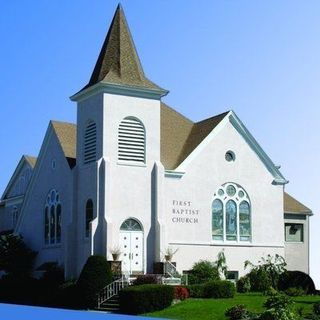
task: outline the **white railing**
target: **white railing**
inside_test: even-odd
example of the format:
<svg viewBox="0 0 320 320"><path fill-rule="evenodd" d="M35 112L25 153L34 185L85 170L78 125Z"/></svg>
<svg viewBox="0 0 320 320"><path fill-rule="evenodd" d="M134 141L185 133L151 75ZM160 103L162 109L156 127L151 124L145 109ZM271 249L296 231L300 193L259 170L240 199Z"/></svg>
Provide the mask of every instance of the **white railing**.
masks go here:
<svg viewBox="0 0 320 320"><path fill-rule="evenodd" d="M172 278L174 278L178 276L180 274L177 271L176 266L172 263L169 261L165 261L164 264L164 273Z"/></svg>
<svg viewBox="0 0 320 320"><path fill-rule="evenodd" d="M121 278L116 280L109 284L100 291L98 295L98 308L105 302L118 294L120 290L128 286L129 284L128 280L123 276Z"/></svg>

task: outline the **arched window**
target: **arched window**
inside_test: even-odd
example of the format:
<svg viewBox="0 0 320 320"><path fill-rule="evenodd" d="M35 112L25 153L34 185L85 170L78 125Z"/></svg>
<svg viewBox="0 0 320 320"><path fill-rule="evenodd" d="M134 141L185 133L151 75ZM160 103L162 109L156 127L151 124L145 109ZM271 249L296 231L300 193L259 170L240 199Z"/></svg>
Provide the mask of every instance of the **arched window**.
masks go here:
<svg viewBox="0 0 320 320"><path fill-rule="evenodd" d="M19 214L18 208L15 205L12 210L12 224L14 229L16 225L18 220Z"/></svg>
<svg viewBox="0 0 320 320"><path fill-rule="evenodd" d="M45 206L44 213L44 234L45 244L54 244L61 243L61 219L62 209L60 201L59 193L53 189L48 193Z"/></svg>
<svg viewBox="0 0 320 320"><path fill-rule="evenodd" d="M132 218L130 218L123 222L120 228L120 230L127 231L142 231L142 228L140 223L136 220Z"/></svg>
<svg viewBox="0 0 320 320"><path fill-rule="evenodd" d="M223 204L221 200L217 199L216 198L213 202L212 207L212 236L214 240L223 240Z"/></svg>
<svg viewBox="0 0 320 320"><path fill-rule="evenodd" d="M234 183L226 183L218 188L218 189L214 195L214 199L212 205L212 240L235 241L251 241L251 209L250 200L245 190L240 186Z"/></svg>
<svg viewBox="0 0 320 320"><path fill-rule="evenodd" d="M88 201L87 199L86 206L85 223L85 237L89 237L90 233L90 223L93 219L93 202L90 198Z"/></svg>
<svg viewBox="0 0 320 320"><path fill-rule="evenodd" d="M87 164L95 161L96 159L96 155L97 133L96 124L94 121L90 121L87 125L85 130L84 143L84 164Z"/></svg>
<svg viewBox="0 0 320 320"><path fill-rule="evenodd" d="M127 161L132 161L145 163L145 130L144 126L141 121L133 117L125 117L121 122L118 129L118 160Z"/></svg>

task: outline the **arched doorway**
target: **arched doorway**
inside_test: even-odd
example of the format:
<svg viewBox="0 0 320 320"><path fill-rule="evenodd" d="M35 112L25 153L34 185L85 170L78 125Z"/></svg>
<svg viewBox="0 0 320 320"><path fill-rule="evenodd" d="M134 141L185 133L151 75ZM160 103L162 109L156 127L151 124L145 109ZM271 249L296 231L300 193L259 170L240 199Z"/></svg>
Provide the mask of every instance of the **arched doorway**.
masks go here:
<svg viewBox="0 0 320 320"><path fill-rule="evenodd" d="M136 219L130 218L123 222L120 228L120 244L122 255L122 268L125 272L129 272L131 274L136 274L143 273L143 255L144 257L143 245L144 241L143 236L143 230L141 225Z"/></svg>

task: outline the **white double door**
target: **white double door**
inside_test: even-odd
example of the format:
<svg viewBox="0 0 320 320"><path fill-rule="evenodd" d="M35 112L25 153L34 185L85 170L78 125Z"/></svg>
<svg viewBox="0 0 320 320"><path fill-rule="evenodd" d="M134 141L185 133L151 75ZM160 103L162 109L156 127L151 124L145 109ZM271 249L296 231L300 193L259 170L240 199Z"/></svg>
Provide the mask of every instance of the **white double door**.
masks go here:
<svg viewBox="0 0 320 320"><path fill-rule="evenodd" d="M134 274L143 273L143 263L144 257L143 259L144 254L143 247L143 231L120 231L120 244L121 250L122 268L124 272L129 272L130 274Z"/></svg>

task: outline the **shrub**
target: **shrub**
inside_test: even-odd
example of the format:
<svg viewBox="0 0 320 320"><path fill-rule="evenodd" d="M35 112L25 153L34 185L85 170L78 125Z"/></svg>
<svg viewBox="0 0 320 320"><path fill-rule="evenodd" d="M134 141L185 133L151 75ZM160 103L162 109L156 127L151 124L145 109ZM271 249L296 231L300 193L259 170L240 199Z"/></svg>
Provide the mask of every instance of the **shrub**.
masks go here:
<svg viewBox="0 0 320 320"><path fill-rule="evenodd" d="M204 284L193 284L195 285L191 285L187 286L187 288L189 292L190 297L195 298L204 298Z"/></svg>
<svg viewBox="0 0 320 320"><path fill-rule="evenodd" d="M89 257L81 272L81 273L77 282L77 288L81 297L80 305L85 308L92 308L96 306L97 300L97 296L96 296L103 287L112 282L112 274L109 266L106 260L103 256L94 255Z"/></svg>
<svg viewBox="0 0 320 320"><path fill-rule="evenodd" d="M134 279L133 285L153 284L161 284L161 277L160 275L152 274L146 274L144 275L138 275L136 279L135 281Z"/></svg>
<svg viewBox="0 0 320 320"><path fill-rule="evenodd" d="M300 296L305 295L306 292L301 288L292 287L285 290L285 294L289 296Z"/></svg>
<svg viewBox="0 0 320 320"><path fill-rule="evenodd" d="M191 284L199 284L221 279L220 278L219 273L217 266L213 263L209 261L205 260L201 260L193 265L193 267L190 272L188 277L190 285Z"/></svg>
<svg viewBox="0 0 320 320"><path fill-rule="evenodd" d="M184 300L188 298L189 298L189 292L187 288L183 286L178 286L174 287L174 299L180 300Z"/></svg>
<svg viewBox="0 0 320 320"><path fill-rule="evenodd" d="M171 305L173 300L174 294L174 287L166 285L159 285L145 284L147 285L131 286L124 289L119 292L120 302L120 309L121 313L130 314L139 314L161 310Z"/></svg>
<svg viewBox="0 0 320 320"><path fill-rule="evenodd" d="M235 320L248 319L249 317L249 313L245 306L246 305L236 305L226 310L225 315L227 317L231 320Z"/></svg>
<svg viewBox="0 0 320 320"><path fill-rule="evenodd" d="M273 309L267 310L260 315L259 320L300 320L300 318L294 311L289 309L285 309L281 308L282 309Z"/></svg>
<svg viewBox="0 0 320 320"><path fill-rule="evenodd" d="M248 274L249 280L250 278L251 291L255 291L262 292L267 290L272 286L272 282L268 273L268 272L263 269L254 269Z"/></svg>
<svg viewBox="0 0 320 320"><path fill-rule="evenodd" d="M0 270L2 270L9 274L15 275L19 277L23 277L30 276L33 269L34 260L35 260L37 253L29 248L24 242L22 237L11 234L5 235L0 235Z"/></svg>
<svg viewBox="0 0 320 320"><path fill-rule="evenodd" d="M229 281L223 280L219 280L215 281L209 282L204 285L204 296L207 298L233 298L235 294L235 287L233 283Z"/></svg>
<svg viewBox="0 0 320 320"><path fill-rule="evenodd" d="M39 293L41 289L39 284L39 280L28 276L21 276L9 274L3 276L0 282L0 301L9 303L22 304L37 305Z"/></svg>
<svg viewBox="0 0 320 320"><path fill-rule="evenodd" d="M286 271L286 272L280 275L278 286L279 290L285 291L291 287L301 288L308 294L313 294L316 292L314 283L311 277L307 274L303 272L299 271Z"/></svg>
<svg viewBox="0 0 320 320"><path fill-rule="evenodd" d="M249 292L251 288L250 279L248 276L243 276L245 277L242 277L237 281L236 286L238 292L243 293Z"/></svg>
<svg viewBox="0 0 320 320"><path fill-rule="evenodd" d="M267 309L275 308L276 309L287 308L291 307L293 303L291 299L287 296L283 294L276 294L267 299L264 305Z"/></svg>
<svg viewBox="0 0 320 320"><path fill-rule="evenodd" d="M275 289L273 287L269 287L267 290L263 291L263 295L268 296L273 296L279 294L279 292Z"/></svg>
<svg viewBox="0 0 320 320"><path fill-rule="evenodd" d="M315 315L320 315L320 302L318 302L314 304L313 307L313 311Z"/></svg>

